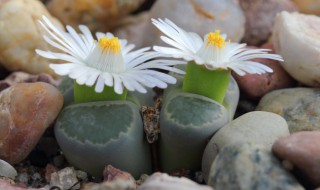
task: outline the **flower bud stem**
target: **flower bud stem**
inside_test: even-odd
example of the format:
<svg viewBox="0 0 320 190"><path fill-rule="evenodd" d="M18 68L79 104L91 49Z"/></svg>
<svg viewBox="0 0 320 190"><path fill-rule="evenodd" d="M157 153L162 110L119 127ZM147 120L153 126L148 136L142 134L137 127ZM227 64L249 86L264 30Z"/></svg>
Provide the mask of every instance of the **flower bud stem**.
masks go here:
<svg viewBox="0 0 320 190"><path fill-rule="evenodd" d="M125 88L123 94L120 94L120 95L114 92L114 88L112 87L105 86L103 91L100 93L95 92L94 87L95 89L95 85L91 86L91 87L84 85L80 85L74 81L74 102L77 103L93 102L100 101L106 101L121 100L125 100L126 98L127 92Z"/></svg>
<svg viewBox="0 0 320 190"><path fill-rule="evenodd" d="M230 70L216 69L218 70L211 70L207 69L204 65L199 65L192 61L190 61L187 65L183 83L183 91L200 95L205 96L214 100L222 104L225 97L226 92L230 79Z"/></svg>

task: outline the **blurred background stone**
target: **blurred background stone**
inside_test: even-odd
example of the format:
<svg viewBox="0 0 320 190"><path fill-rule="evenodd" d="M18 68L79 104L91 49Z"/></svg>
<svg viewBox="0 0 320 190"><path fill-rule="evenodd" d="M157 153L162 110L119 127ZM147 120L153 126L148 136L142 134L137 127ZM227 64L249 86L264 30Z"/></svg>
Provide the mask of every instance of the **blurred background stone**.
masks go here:
<svg viewBox="0 0 320 190"><path fill-rule="evenodd" d="M235 42L239 42L242 38L244 34L245 17L243 12L238 3L232 0L226 0L222 1L218 0L213 0L209 1L205 0L192 0L188 1L182 0L158 0L152 7L150 13L150 17L155 19L160 18L162 19L167 18L173 21L176 25L189 32L196 32L202 37L206 34L213 31L218 30L228 35L228 39ZM145 32L144 30L146 44L151 45L161 44L160 38L161 32L157 29L149 22Z"/></svg>
<svg viewBox="0 0 320 190"><path fill-rule="evenodd" d="M52 48L43 40L42 36L46 32L37 21L44 15L50 19L56 26L61 27L61 25L59 21L52 17L41 2L37 0L10 0L0 4L0 62L7 70L14 71L24 71L33 74L47 73L54 75L52 70L48 66L51 61L39 56L35 53L35 49L49 50Z"/></svg>
<svg viewBox="0 0 320 190"><path fill-rule="evenodd" d="M313 14L320 15L320 1L318 0L293 0L293 1L298 7L300 12L308 14Z"/></svg>
<svg viewBox="0 0 320 190"><path fill-rule="evenodd" d="M109 31L113 29L117 26L119 20L130 13L136 10L145 0L76 0L52 0L48 2L47 6L51 14L55 16L61 20L65 25L70 25L76 29L78 28L78 25L83 24L88 26L92 32L97 32L95 31L105 32Z"/></svg>
<svg viewBox="0 0 320 190"><path fill-rule="evenodd" d="M268 40L271 34L274 21L276 14L282 11L290 11L288 12L296 11L297 9L294 3L290 0L240 0L240 6L244 11L246 19L245 30L245 35L242 41L250 45L260 45Z"/></svg>
<svg viewBox="0 0 320 190"><path fill-rule="evenodd" d="M301 83L305 85L316 87L320 87L320 65L319 67L320 59L320 39L319 35L320 27L320 17L313 15L307 15L298 13L280 12L276 18L272 37L273 43L276 53L280 54L284 59L282 63L283 68L295 79Z"/></svg>

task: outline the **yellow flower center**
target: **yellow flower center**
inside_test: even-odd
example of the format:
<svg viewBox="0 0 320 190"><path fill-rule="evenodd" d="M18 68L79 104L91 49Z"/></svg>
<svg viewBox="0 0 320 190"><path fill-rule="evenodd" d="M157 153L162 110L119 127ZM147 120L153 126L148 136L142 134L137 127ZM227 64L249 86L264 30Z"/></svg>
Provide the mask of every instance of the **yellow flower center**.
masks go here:
<svg viewBox="0 0 320 190"><path fill-rule="evenodd" d="M207 46L210 45L212 45L221 49L222 48L226 45L226 43L224 39L220 34L220 31L218 30L217 29L214 33L210 32L207 37L207 41L206 39Z"/></svg>
<svg viewBox="0 0 320 190"><path fill-rule="evenodd" d="M100 48L102 48L104 50L109 50L113 52L113 53L117 53L120 52L121 49L119 41L117 37L107 38L108 37L103 37L99 39L98 43Z"/></svg>

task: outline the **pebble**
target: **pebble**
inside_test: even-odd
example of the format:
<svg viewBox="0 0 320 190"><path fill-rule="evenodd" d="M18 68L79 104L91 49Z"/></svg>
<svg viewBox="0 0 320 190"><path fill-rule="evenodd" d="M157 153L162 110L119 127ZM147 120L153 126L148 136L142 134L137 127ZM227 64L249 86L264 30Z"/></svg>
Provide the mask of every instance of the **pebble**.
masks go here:
<svg viewBox="0 0 320 190"><path fill-rule="evenodd" d="M311 14L320 15L320 1L318 0L293 0L294 3L298 6L299 10L299 12L305 13L307 14Z"/></svg>
<svg viewBox="0 0 320 190"><path fill-rule="evenodd" d="M58 170L55 166L51 164L47 164L45 168L45 180L48 182L50 182L51 178L51 174L58 171Z"/></svg>
<svg viewBox="0 0 320 190"><path fill-rule="evenodd" d="M282 160L284 160L292 165L293 165L293 169L297 171L297 178L311 188L315 188L320 186L320 131L304 131L302 132L298 132L291 135L287 137L281 138L275 142L272 148L273 153Z"/></svg>
<svg viewBox="0 0 320 190"><path fill-rule="evenodd" d="M49 84L41 82L35 83L22 83L16 84L0 92L0 132L1 130L0 139L0 158L12 164L18 163L28 156L28 155L38 142L44 132L56 118L62 108L63 100L61 93L56 88Z"/></svg>
<svg viewBox="0 0 320 190"><path fill-rule="evenodd" d="M290 133L301 131L305 131L320 130L320 90L315 88L290 88L286 89L276 90L265 95L260 101L255 110L264 111L275 113L285 118L288 124Z"/></svg>
<svg viewBox="0 0 320 190"><path fill-rule="evenodd" d="M160 0L156 1L150 11L150 17L155 19L160 18L167 18L174 22L176 25L189 32L194 32L202 36L210 32L214 31L218 29L223 33L227 34L228 39L234 42L239 42L242 38L244 34L245 26L245 17L240 5L232 0L226 0L222 1L218 0L194 0L190 1L180 0ZM161 32L154 27L149 22L150 29L145 31L145 35L150 41L150 45L153 45L161 43L160 36ZM158 39L158 42L154 41Z"/></svg>
<svg viewBox="0 0 320 190"><path fill-rule="evenodd" d="M232 73L234 78L235 78L243 95L247 96L250 99L257 100L267 93L276 89L279 89L293 87L296 83L294 79L282 68L281 63L275 60L267 59L253 59L253 61L259 62L271 68L274 71L271 73L267 73L259 75L260 74L247 74L243 76L240 76L235 73ZM272 43L268 43L261 46L261 48L266 49L273 49Z"/></svg>
<svg viewBox="0 0 320 190"><path fill-rule="evenodd" d="M103 175L104 181L111 182L120 179L127 181L132 181L130 182L135 183L135 180L131 174L127 172L120 170L110 165L108 165L104 168Z"/></svg>
<svg viewBox="0 0 320 190"><path fill-rule="evenodd" d="M253 0L255 1L249 0L240 0L240 6L244 11L246 19L245 30L246 31L244 36L243 41L249 45L260 45L268 40L271 34L274 21L276 14L282 11L286 11L290 12L298 10L297 9L294 3L290 0Z"/></svg>
<svg viewBox="0 0 320 190"><path fill-rule="evenodd" d="M58 187L61 189L68 189L73 190L80 189L80 184L77 182L79 182L77 178L76 171L71 167L67 167L63 169L58 171L51 174L50 184L51 188L54 187Z"/></svg>
<svg viewBox="0 0 320 190"><path fill-rule="evenodd" d="M14 180L17 175L17 172L15 168L11 165L5 161L0 159L0 177L6 177Z"/></svg>
<svg viewBox="0 0 320 190"><path fill-rule="evenodd" d="M93 31L107 32L115 28L117 25L120 19L139 8L140 6L145 0L83 0L79 1L67 0L52 0L48 2L47 6L50 13L60 19L64 24L68 24L76 28L81 24L85 24Z"/></svg>
<svg viewBox="0 0 320 190"><path fill-rule="evenodd" d="M272 39L276 52L281 55L284 59L282 65L287 72L294 78L301 83L305 85L316 87L320 87L320 40L319 36L320 24L320 17L313 15L307 15L296 13L281 12L276 16Z"/></svg>
<svg viewBox="0 0 320 190"><path fill-rule="evenodd" d="M222 148L229 144L236 143L253 143L260 144L264 146L270 150L274 142L281 137L289 135L288 125L284 119L280 116L274 113L254 111L243 115L237 118L221 128L211 139L205 148L204 153L202 159L202 170L205 181L207 181L210 168L212 163Z"/></svg>
<svg viewBox="0 0 320 190"><path fill-rule="evenodd" d="M201 185L194 182L187 178L183 177L179 177L169 176L169 175L165 173L161 173L157 172L157 173L152 174L141 186L136 189L139 190L151 190L149 189L156 190L214 190L210 187L205 185Z"/></svg>
<svg viewBox="0 0 320 190"><path fill-rule="evenodd" d="M208 185L212 186L216 190L268 190L272 189L291 190L302 190L304 189L289 172L282 168L281 163L272 155L270 151L263 146L252 144L238 144L231 144L223 148L213 163L210 171Z"/></svg>
<svg viewBox="0 0 320 190"><path fill-rule="evenodd" d="M53 47L50 49L45 41L44 41L42 36L46 33L38 21L44 15L50 19L56 26L62 26L61 23L50 15L43 4L37 0L9 0L11 1L6 1L0 5L0 62L5 68L11 71L23 71L34 74L47 73L54 75L54 72L49 68L49 64L52 60L45 59L35 54L35 49L49 50L54 50Z"/></svg>

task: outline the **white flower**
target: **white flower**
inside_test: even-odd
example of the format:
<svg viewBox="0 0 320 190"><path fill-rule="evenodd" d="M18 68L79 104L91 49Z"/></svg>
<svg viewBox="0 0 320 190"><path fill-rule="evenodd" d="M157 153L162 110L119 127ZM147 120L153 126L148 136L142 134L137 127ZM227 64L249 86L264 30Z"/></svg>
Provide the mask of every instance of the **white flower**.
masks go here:
<svg viewBox="0 0 320 190"><path fill-rule="evenodd" d="M97 40L95 40L88 28L80 24L79 28L82 34L78 34L71 26L66 26L67 32L63 31L52 24L47 18L43 16L43 21L39 21L42 26L51 36L43 36L46 42L65 53L52 52L48 51L36 50L37 54L49 59L56 59L66 61L62 64L50 64L50 67L59 75L67 75L81 85L93 86L95 83L95 92L102 92L105 85L110 86L114 86L114 91L119 94L123 94L123 87L130 91L136 90L142 93L146 93L145 87L152 87L167 88L167 83L172 84L176 83L176 78L158 71L147 69L159 69L176 72L183 74L183 71L171 67L172 65L185 63L181 61L160 59L156 60L153 59L165 56L161 53L152 51L150 53L148 47L133 51L134 44L127 44L126 40L116 38L110 33L96 33Z"/></svg>
<svg viewBox="0 0 320 190"><path fill-rule="evenodd" d="M182 58L187 61L194 61L200 65L205 65L206 68L211 70L220 69L231 69L241 76L247 73L254 74L261 74L267 72L273 72L272 69L260 63L252 61L252 59L259 58L275 59L273 60L283 61L281 56L274 54L268 54L269 49L249 49L245 48L246 44L242 44L226 42L226 35L222 34L222 36L219 31L205 35L204 41L197 33L187 32L180 28L168 19L163 20L159 19L158 20L152 19L153 24L167 36L161 36L162 41L174 47L166 47L154 46L154 50L166 54L170 55L175 58Z"/></svg>

